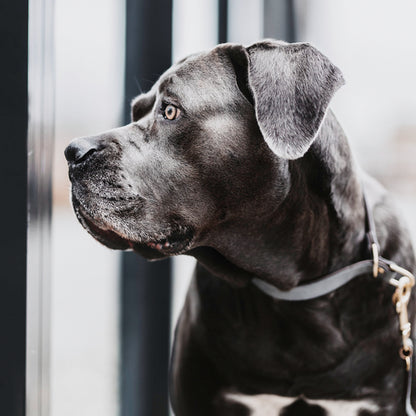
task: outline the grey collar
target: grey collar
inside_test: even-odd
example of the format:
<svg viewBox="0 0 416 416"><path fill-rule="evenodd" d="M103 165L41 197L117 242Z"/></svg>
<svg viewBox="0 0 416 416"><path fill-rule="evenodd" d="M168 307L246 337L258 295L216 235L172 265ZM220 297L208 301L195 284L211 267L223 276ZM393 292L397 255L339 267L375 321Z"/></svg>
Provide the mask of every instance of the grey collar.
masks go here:
<svg viewBox="0 0 416 416"><path fill-rule="evenodd" d="M379 245L376 234L374 219L366 198L364 194L364 199L366 223L366 234L369 246L369 253L371 253L371 258L357 262L317 279L312 282L299 285L288 291L281 290L273 285L258 278L253 278L252 283L264 293L278 300L293 301L303 301L317 298L328 294L336 290L357 277L371 274L375 277L381 275L385 279L390 280L397 271L393 262L384 258L379 255Z"/></svg>

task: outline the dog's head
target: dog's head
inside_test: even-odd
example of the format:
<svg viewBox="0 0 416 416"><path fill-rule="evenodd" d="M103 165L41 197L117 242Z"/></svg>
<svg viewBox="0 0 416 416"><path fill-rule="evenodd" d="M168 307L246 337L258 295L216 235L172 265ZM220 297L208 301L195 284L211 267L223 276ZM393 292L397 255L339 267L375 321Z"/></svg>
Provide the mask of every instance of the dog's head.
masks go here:
<svg viewBox="0 0 416 416"><path fill-rule="evenodd" d="M287 160L299 158L307 151L317 134L332 96L343 81L340 72L329 60L313 47L305 43L290 44L274 41L262 41L247 48L232 44L220 45L210 52L193 55L175 65L165 72L149 92L138 96L132 103L132 121L129 125L92 137L75 139L65 151L72 185L72 202L79 221L99 241L111 248L120 249L132 248L144 256L153 259L185 252L200 245L214 245L215 238L233 223L249 227L251 222L270 211L270 199L276 210L291 188Z"/></svg>

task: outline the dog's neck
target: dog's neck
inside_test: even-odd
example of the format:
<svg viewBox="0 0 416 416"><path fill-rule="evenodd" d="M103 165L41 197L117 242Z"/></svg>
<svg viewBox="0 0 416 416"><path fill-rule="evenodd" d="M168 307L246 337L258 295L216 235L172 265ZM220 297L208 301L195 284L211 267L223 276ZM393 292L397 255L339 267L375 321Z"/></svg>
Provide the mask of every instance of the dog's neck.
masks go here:
<svg viewBox="0 0 416 416"><path fill-rule="evenodd" d="M345 136L333 114L329 112L317 137L311 148L303 158L287 162L290 180L290 188L285 200L276 202L277 209L266 216L252 215L241 222L231 222L225 225L222 237L214 246L216 251L197 250L192 254L216 274L238 284L247 281L254 276L267 281L282 289L289 289L300 283L313 279L356 261L362 255L365 231L364 222L364 209L361 186L355 169L355 165Z"/></svg>

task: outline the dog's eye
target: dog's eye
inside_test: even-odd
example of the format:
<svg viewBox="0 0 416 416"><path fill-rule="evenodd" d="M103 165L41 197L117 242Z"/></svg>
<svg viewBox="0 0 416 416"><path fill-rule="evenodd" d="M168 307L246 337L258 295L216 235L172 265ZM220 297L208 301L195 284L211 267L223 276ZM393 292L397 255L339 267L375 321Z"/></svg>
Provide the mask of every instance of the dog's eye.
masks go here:
<svg viewBox="0 0 416 416"><path fill-rule="evenodd" d="M179 116L180 112L180 111L178 108L171 104L169 104L165 107L164 112L164 118L169 120L173 120L177 118Z"/></svg>

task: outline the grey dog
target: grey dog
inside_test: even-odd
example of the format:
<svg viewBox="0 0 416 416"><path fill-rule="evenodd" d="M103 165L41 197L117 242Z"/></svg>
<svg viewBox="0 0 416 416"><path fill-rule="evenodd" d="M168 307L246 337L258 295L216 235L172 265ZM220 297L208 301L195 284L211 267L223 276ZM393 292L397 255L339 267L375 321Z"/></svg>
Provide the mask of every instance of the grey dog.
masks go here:
<svg viewBox="0 0 416 416"><path fill-rule="evenodd" d="M81 224L100 242L113 249L131 249L152 260L180 254L192 255L199 261L177 326L171 370L171 400L176 416L231 415L404 415L406 380L403 363L398 354L401 342L396 313L392 304L392 289L381 281L365 275L322 297L301 302L278 301L251 284L254 276L285 292L366 257L364 189L373 215L382 255L413 271L415 264L411 242L384 189L357 168L344 134L328 105L337 89L344 83L340 70L312 45L265 40L247 47L225 43L208 52L192 55L168 69L148 93L140 95L132 102L132 123L93 137L76 139L66 148L74 209ZM409 315L413 322L415 310L411 301Z"/></svg>

